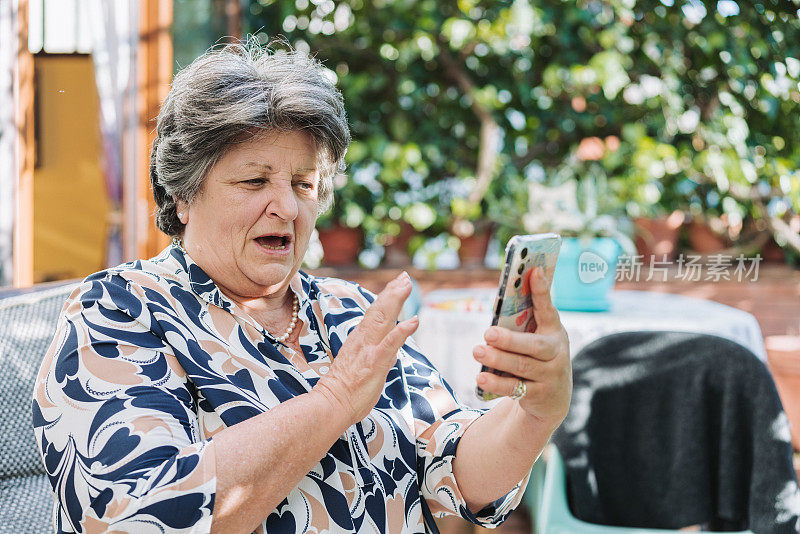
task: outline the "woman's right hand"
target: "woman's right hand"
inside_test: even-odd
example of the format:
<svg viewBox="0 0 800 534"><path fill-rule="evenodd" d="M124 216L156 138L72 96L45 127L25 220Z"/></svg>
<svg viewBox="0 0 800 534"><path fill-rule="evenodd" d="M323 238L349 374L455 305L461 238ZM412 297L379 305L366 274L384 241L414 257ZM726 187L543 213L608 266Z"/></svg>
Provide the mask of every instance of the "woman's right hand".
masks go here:
<svg viewBox="0 0 800 534"><path fill-rule="evenodd" d="M347 415L350 424L354 424L364 419L376 404L383 390L388 373L396 361L398 352L407 339L418 327L417 316L397 324L397 320L404 302L410 294L412 286L408 273L404 272L387 284L367 310L361 322L348 336L331 366L329 372L318 381L314 389L325 396L330 402L340 407Z"/></svg>

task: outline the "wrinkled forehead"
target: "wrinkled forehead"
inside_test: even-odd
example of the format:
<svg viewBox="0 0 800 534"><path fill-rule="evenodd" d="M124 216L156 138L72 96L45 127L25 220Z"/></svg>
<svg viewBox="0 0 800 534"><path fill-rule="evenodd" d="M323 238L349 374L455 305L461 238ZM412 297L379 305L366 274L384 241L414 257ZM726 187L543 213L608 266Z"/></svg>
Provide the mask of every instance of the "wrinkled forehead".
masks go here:
<svg viewBox="0 0 800 534"><path fill-rule="evenodd" d="M317 171L325 158L313 137L308 133L301 131L279 131L272 130L257 132L241 139L230 146L224 157L235 159L238 166L259 167L266 171L277 172L284 170L290 170L296 172L312 173Z"/></svg>

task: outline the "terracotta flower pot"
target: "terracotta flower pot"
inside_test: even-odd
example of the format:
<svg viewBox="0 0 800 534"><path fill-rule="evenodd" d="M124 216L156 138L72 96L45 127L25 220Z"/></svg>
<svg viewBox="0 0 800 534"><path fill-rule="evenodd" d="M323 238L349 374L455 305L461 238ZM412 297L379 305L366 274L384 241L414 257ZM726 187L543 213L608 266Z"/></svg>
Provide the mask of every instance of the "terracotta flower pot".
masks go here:
<svg viewBox="0 0 800 534"><path fill-rule="evenodd" d="M692 221L688 227L688 239L691 249L698 254L712 254L717 253L725 249L726 244L723 238L715 232L703 221Z"/></svg>
<svg viewBox="0 0 800 534"><path fill-rule="evenodd" d="M408 245L411 239L416 233L414 227L405 221L399 221L400 227L400 234L393 236L387 236L384 244L385 250L383 261L384 266L392 268L402 267L411 264L411 258L408 252Z"/></svg>
<svg viewBox="0 0 800 534"><path fill-rule="evenodd" d="M768 365L774 379L785 411L790 422L793 448L800 451L800 336L778 335L766 337L765 342L768 358Z"/></svg>
<svg viewBox="0 0 800 534"><path fill-rule="evenodd" d="M774 238L770 237L766 244L762 248L760 252L764 260L764 261L771 262L781 263L785 261L785 251L775 242Z"/></svg>
<svg viewBox="0 0 800 534"><path fill-rule="evenodd" d="M358 228L351 228L340 225L335 225L329 228L318 228L319 238L323 248L323 260L325 264L332 266L339 266L352 265L356 263L361 246L362 240L362 231Z"/></svg>
<svg viewBox="0 0 800 534"><path fill-rule="evenodd" d="M679 229L684 221L684 214L678 210L667 216L650 218L642 217L634 219L635 237L634 241L638 254L643 255L643 262L649 265L652 259L656 261L663 261L665 257L667 261L674 261L679 237Z"/></svg>
<svg viewBox="0 0 800 534"><path fill-rule="evenodd" d="M471 235L466 237L460 237L460 246L458 253L462 268L479 268L484 266L488 245L492 235L491 230L487 229L477 230Z"/></svg>

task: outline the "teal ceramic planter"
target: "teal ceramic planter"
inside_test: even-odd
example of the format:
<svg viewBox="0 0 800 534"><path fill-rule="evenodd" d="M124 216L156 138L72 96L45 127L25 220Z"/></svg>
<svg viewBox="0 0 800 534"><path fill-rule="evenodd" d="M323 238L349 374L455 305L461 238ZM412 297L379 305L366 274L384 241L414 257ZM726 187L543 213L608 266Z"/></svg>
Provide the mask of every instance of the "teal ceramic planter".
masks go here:
<svg viewBox="0 0 800 534"><path fill-rule="evenodd" d="M569 237L563 238L558 260L555 270L552 290L553 302L558 309L576 311L606 311L610 306L608 295L615 283L617 263L621 250L617 241L611 238L601 237L583 241L578 238Z"/></svg>

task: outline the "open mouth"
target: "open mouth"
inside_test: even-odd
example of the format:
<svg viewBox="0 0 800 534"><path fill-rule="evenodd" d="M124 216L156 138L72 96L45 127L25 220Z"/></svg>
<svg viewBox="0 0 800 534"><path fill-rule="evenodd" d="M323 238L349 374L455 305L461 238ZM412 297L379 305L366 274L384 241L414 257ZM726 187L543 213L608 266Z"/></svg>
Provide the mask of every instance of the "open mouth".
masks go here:
<svg viewBox="0 0 800 534"><path fill-rule="evenodd" d="M287 250L291 242L291 236L286 234L268 234L256 238L255 240L258 244L267 249L279 251L282 250Z"/></svg>

